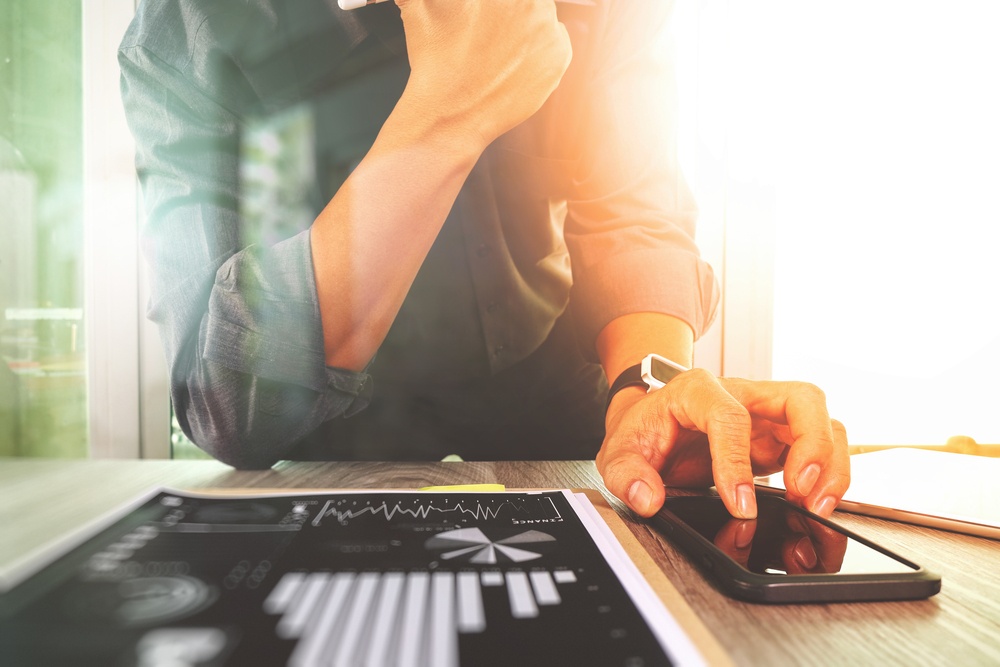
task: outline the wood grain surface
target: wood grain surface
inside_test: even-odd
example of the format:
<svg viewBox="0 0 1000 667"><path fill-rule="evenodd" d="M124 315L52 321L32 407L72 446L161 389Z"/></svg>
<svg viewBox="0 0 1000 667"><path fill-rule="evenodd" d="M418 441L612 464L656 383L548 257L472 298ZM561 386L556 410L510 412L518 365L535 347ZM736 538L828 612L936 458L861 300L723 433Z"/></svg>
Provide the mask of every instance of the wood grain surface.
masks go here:
<svg viewBox="0 0 1000 667"><path fill-rule="evenodd" d="M1000 665L1000 542L837 512L834 520L943 576L942 592L926 601L910 602L768 606L737 602L717 592L682 554L644 523L638 522L604 488L592 462L342 463L285 462L268 471L236 471L220 463L205 461L60 461L0 459L0 568L153 487L305 489L342 488L416 488L432 485L471 483L501 483L510 488L593 488L604 494L636 538L737 665Z"/></svg>

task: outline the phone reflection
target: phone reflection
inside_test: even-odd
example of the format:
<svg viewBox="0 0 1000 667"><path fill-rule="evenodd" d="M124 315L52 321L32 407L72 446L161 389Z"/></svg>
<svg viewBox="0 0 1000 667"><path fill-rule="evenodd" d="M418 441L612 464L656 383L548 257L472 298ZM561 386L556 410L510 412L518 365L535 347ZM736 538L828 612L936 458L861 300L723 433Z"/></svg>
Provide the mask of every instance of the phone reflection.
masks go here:
<svg viewBox="0 0 1000 667"><path fill-rule="evenodd" d="M715 545L747 570L760 574L781 575L829 574L841 572L848 545L848 537L791 509L763 503L758 519L746 520L731 518L720 527L713 539Z"/></svg>
<svg viewBox="0 0 1000 667"><path fill-rule="evenodd" d="M940 591L940 578L836 524L816 516L782 498L758 494L758 517L754 520L742 520L732 517L718 496L669 496L653 522L717 581L724 593L736 598L753 602L780 603L835 602L926 598Z"/></svg>

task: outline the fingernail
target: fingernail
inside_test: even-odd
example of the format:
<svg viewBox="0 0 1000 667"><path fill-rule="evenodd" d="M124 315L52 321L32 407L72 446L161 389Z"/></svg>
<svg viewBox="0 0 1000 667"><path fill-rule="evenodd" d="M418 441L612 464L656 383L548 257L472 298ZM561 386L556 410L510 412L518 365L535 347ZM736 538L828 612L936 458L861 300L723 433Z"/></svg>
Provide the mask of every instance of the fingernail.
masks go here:
<svg viewBox="0 0 1000 667"><path fill-rule="evenodd" d="M802 537L796 544L794 551L795 556L800 565L807 570L813 569L817 563L817 556L811 541L808 537Z"/></svg>
<svg viewBox="0 0 1000 667"><path fill-rule="evenodd" d="M739 518L748 519L754 519L757 515L756 501L754 491L751 485L747 484L742 484L737 486L736 492L737 510L739 514Z"/></svg>
<svg viewBox="0 0 1000 667"><path fill-rule="evenodd" d="M648 485L640 480L636 480L629 488L628 495L628 499L630 504L634 510L640 513L644 513L648 511L652 496L652 492Z"/></svg>
<svg viewBox="0 0 1000 667"><path fill-rule="evenodd" d="M815 504L812 510L814 513L824 517L829 517L834 510L837 504L837 499L832 496L826 496Z"/></svg>
<svg viewBox="0 0 1000 667"><path fill-rule="evenodd" d="M811 492L819 477L820 473L820 466L814 462L800 472L796 479L796 485L799 495L806 496Z"/></svg>
<svg viewBox="0 0 1000 667"><path fill-rule="evenodd" d="M739 549L745 549L752 543L755 532L755 522L748 520L740 522L736 529L734 537L734 544Z"/></svg>

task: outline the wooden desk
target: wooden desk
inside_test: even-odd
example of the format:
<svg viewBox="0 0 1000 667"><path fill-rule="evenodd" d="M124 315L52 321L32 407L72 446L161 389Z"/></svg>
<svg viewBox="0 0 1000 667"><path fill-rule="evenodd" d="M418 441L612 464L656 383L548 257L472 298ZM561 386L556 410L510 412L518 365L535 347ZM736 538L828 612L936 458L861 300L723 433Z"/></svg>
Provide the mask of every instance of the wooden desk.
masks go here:
<svg viewBox="0 0 1000 667"><path fill-rule="evenodd" d="M718 593L676 549L642 524L627 519L631 530L738 665L846 665L925 664L1000 665L1000 542L839 513L834 517L846 526L924 565L944 577L941 594L921 602L783 606L763 606L734 601ZM187 488L331 488L370 487L411 489L429 485L464 483L501 483L514 488L566 487L595 488L607 494L592 462L403 463L283 463L266 472L239 472L213 461L53 461L0 459L0 565L124 502L149 487L159 485Z"/></svg>

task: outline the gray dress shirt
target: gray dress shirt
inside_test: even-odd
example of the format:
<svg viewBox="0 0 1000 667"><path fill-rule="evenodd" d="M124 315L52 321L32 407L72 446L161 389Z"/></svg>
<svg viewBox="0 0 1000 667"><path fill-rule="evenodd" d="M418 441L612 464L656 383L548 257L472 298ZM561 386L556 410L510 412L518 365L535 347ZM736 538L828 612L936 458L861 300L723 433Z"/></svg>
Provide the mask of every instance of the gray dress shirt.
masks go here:
<svg viewBox="0 0 1000 667"><path fill-rule="evenodd" d="M119 47L123 98L134 137L147 218L142 237L153 289L148 315L159 327L168 359L174 408L185 433L213 456L239 467L262 467L284 458L430 458L453 452L475 459L592 457L603 431L603 374L593 362L595 336L613 318L633 312L663 312L686 321L698 336L711 323L718 299L717 282L693 243L695 208L676 161L670 64L654 46L662 37L671 2L576 0L557 5L573 42L573 61L558 89L535 116L491 144L469 176L376 359L361 374L326 366L307 226L367 151L403 89L408 73L402 24L392 2L343 13L333 0L146 0ZM259 198L247 184L295 172L305 159L308 178L289 178L297 194ZM271 134L255 138L254 128L270 124L297 129L305 144L287 160ZM271 152L271 166L254 173L253 150ZM252 222L255 211L279 222L263 231Z"/></svg>

